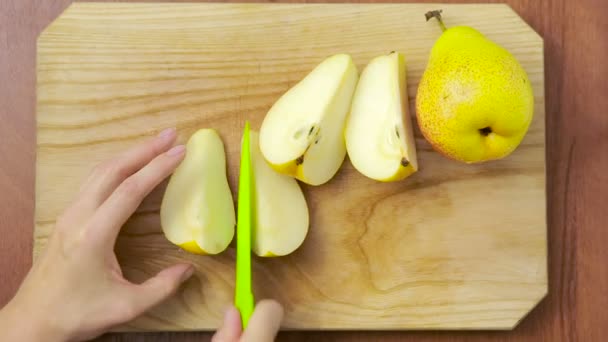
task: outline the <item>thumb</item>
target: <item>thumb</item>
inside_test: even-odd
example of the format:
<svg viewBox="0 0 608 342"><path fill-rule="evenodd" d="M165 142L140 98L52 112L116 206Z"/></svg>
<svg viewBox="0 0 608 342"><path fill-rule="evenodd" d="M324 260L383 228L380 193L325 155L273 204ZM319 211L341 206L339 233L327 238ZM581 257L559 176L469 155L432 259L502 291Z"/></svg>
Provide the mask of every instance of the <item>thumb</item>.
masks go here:
<svg viewBox="0 0 608 342"><path fill-rule="evenodd" d="M240 315L239 311L234 307L230 307L226 313L224 319L223 325L217 331L212 338L212 342L234 342L238 341L241 335L242 331L242 327Z"/></svg>
<svg viewBox="0 0 608 342"><path fill-rule="evenodd" d="M133 311L138 315L146 311L160 303L175 293L181 284L192 276L194 269L192 265L188 264L177 264L163 270L153 277L141 284L134 287L131 297Z"/></svg>
<svg viewBox="0 0 608 342"><path fill-rule="evenodd" d="M247 328L242 336L241 341L248 342L273 342L279 330L283 316L283 308L279 303L273 300L261 300L256 306L254 312L249 320Z"/></svg>

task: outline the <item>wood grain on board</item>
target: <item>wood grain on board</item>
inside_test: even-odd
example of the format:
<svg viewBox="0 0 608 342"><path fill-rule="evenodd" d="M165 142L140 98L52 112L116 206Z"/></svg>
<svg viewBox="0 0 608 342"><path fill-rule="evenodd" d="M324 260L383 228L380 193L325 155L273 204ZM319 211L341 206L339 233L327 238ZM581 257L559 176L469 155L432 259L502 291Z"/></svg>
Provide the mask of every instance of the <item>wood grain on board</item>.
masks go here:
<svg viewBox="0 0 608 342"><path fill-rule="evenodd" d="M374 182L358 174L347 161L332 182L320 187L303 186L311 212L311 230L302 248L286 258L255 259L253 272L256 298L274 297L286 306L285 329L511 329L547 294L547 256L545 190L545 124L543 40L506 5L442 5L446 25L471 25L512 52L529 74L535 93L535 118L521 146L508 159L480 165L463 165L436 154L417 131L420 172L404 181L387 184ZM394 50L403 51L407 59L408 91L411 106L432 45L441 32L436 22L423 22L428 5L397 5L137 4L74 4L38 38L37 85L37 143L35 256L43 249L56 218L69 203L91 167L167 127L176 126L182 143L198 128L217 128L226 146L229 180L234 193L236 188L240 136L245 119L256 129L273 102L329 54L350 52L360 70L372 57ZM138 282L183 259L196 264L196 276L172 299L119 330L204 330L217 328L224 308L232 301L234 278L234 249L215 257L189 255L169 243L160 232L158 212L164 184L151 194L125 226L117 244L117 253L127 277Z"/></svg>

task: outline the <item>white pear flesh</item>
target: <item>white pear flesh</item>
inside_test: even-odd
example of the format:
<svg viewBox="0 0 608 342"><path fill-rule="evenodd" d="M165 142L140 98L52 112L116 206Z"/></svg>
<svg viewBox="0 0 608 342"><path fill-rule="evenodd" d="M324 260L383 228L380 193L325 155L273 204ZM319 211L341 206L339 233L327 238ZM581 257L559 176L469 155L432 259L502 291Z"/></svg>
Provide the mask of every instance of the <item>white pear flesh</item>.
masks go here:
<svg viewBox="0 0 608 342"><path fill-rule="evenodd" d="M292 253L302 244L307 234L309 226L309 214L307 204L303 193L295 178L276 172L264 159L259 148L258 132L250 131L250 148L254 179L255 199L255 222L252 237L252 249L255 254L262 257L283 256Z"/></svg>
<svg viewBox="0 0 608 342"><path fill-rule="evenodd" d="M337 172L346 156L346 150L343 133L346 119L358 78L357 68L348 54L338 54L327 58L298 83L284 94L271 108L264 119L260 131L260 146L262 154L275 170L289 175L311 185L318 185L328 182Z"/></svg>
<svg viewBox="0 0 608 342"><path fill-rule="evenodd" d="M192 253L201 254L216 254L225 250L233 239L236 219L233 200L226 174L226 161L224 147L221 139L214 129L201 129L190 137L186 146L186 154L184 159L174 172L169 181L162 201L160 213L162 230L169 241Z"/></svg>
<svg viewBox="0 0 608 342"><path fill-rule="evenodd" d="M350 114L347 120L345 132L346 146L351 163L359 172L368 177L380 181L395 181L405 178L418 170L415 142L410 114L409 115L406 81L405 60L403 54L396 52L374 58L363 70L354 95Z"/></svg>

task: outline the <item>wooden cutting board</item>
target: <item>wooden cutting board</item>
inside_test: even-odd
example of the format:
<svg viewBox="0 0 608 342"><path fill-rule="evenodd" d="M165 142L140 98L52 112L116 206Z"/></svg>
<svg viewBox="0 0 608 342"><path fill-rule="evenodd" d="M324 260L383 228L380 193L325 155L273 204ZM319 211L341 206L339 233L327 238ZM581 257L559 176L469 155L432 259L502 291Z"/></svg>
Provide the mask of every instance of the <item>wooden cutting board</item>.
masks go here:
<svg viewBox="0 0 608 342"><path fill-rule="evenodd" d="M70 202L91 167L170 126L177 126L182 143L198 128L211 127L219 131L226 147L231 188L237 190L239 143L245 119L257 129L272 103L326 57L336 53L351 53L360 70L373 57L395 49L406 53L408 93L412 112L417 87L432 45L441 32L436 22L425 23L424 13L438 5L404 4L345 4L341 5L279 4L170 4L76 3L44 31L38 41L37 154L35 256L44 248L56 218ZM287 307L284 329L509 329L515 326L547 292L543 40L506 5L442 5L446 26L471 25L512 52L528 72L535 92L535 116L526 139L509 158L481 165L466 165L443 158L416 132L420 171L404 181L387 184L372 181L358 174L347 160L333 181L321 187L303 186L311 211L311 231L301 248L287 258L254 259L255 296L276 298ZM196 265L196 274L174 298L119 330L206 330L216 328L233 295L235 257L233 248L218 256L192 256L171 245L161 234L158 214L165 183L146 199L121 233L116 250L127 277L139 282L169 265L186 260Z"/></svg>

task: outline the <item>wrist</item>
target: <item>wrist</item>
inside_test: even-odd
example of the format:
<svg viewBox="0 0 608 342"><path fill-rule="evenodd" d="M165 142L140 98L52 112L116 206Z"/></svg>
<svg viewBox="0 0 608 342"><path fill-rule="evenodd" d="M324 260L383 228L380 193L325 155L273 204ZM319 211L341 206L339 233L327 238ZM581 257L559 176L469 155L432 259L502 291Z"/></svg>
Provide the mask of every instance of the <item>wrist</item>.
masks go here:
<svg viewBox="0 0 608 342"><path fill-rule="evenodd" d="M34 308L30 308L26 305L21 303L13 298L0 312L0 340L13 341L30 341L34 342L38 341L61 342L69 341L69 336L47 318L55 313L44 313Z"/></svg>

